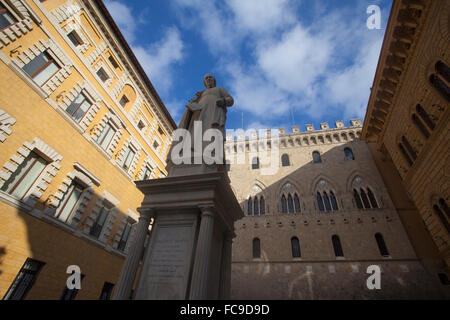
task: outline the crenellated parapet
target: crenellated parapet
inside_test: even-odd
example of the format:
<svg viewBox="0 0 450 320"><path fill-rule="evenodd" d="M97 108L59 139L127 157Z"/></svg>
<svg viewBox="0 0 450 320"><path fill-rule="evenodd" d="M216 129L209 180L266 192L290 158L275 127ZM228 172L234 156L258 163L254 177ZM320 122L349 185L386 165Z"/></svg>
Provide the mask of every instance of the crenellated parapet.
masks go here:
<svg viewBox="0 0 450 320"><path fill-rule="evenodd" d="M318 145L339 143L343 143L359 139L362 128L362 123L360 119L352 119L349 126L346 127L342 120L335 121L335 128L330 128L329 124L325 122L320 124L320 129L316 130L313 124L307 124L305 127L306 131L302 132L298 126L292 126L291 132L287 132L285 128L260 130L259 131L250 129L246 131L240 130L236 130L234 134L226 134L225 151L230 152L239 150L243 151L244 147L248 150L252 147L264 148L267 143L267 150L278 144L280 148L287 148Z"/></svg>

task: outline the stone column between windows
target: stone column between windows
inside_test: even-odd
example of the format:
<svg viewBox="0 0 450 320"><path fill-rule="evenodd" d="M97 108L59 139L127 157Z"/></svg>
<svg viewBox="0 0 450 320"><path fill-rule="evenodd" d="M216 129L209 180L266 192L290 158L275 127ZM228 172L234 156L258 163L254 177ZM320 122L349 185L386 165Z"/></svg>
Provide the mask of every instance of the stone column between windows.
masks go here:
<svg viewBox="0 0 450 320"><path fill-rule="evenodd" d="M232 244L233 234L227 230L224 235L221 261L220 284L219 299L226 300L230 300L231 271L232 249Z"/></svg>
<svg viewBox="0 0 450 320"><path fill-rule="evenodd" d="M195 258L192 276L190 294L190 300L204 300L208 298L207 295L209 263L211 259L211 252L213 236L214 222L214 216L215 210L213 206L200 207L202 214L196 249Z"/></svg>
<svg viewBox="0 0 450 320"><path fill-rule="evenodd" d="M150 221L154 214L154 212L151 208L150 210L137 210L140 212L140 216L136 232L134 243L131 245L120 274L119 280L117 284L114 296L114 300L128 300L130 297L137 272L144 248L145 241Z"/></svg>

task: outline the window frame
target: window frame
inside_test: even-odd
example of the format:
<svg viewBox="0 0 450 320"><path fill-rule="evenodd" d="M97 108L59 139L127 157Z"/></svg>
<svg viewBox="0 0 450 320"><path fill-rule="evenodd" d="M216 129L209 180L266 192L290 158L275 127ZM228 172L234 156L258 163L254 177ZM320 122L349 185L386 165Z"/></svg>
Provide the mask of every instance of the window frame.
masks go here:
<svg viewBox="0 0 450 320"><path fill-rule="evenodd" d="M65 110L71 117L73 120L79 123L82 121L92 107L94 105L82 90L77 96L69 105ZM89 107L87 109L79 119L77 120L74 116L76 113L86 101L89 103ZM75 102L80 96L82 96L84 97L83 102L79 104L77 108L74 110L72 114L67 111Z"/></svg>
<svg viewBox="0 0 450 320"><path fill-rule="evenodd" d="M13 11L6 3L0 2L0 15L2 15L5 13L6 13L15 21L7 26L0 28L0 31L2 31L18 23L20 19L19 20L16 14L15 15ZM2 6L5 9L1 9Z"/></svg>
<svg viewBox="0 0 450 320"><path fill-rule="evenodd" d="M24 300L36 281L39 274L42 269L46 263L31 258L27 258L8 289L3 298L3 300ZM24 278L26 274L32 275L31 281L27 283L25 288L22 292L19 299L9 299L17 292L19 287L25 280ZM37 263L36 270L25 269L26 263Z"/></svg>
<svg viewBox="0 0 450 320"><path fill-rule="evenodd" d="M48 49L39 54L39 55L35 56L35 58L23 66L22 69L39 87L42 87L62 69L60 62L51 54L50 53L50 49ZM27 72L24 68L25 67L42 55L45 55L48 60L35 71L31 74ZM35 79L35 78L47 69L52 63L56 65L58 69L41 84L38 83Z"/></svg>

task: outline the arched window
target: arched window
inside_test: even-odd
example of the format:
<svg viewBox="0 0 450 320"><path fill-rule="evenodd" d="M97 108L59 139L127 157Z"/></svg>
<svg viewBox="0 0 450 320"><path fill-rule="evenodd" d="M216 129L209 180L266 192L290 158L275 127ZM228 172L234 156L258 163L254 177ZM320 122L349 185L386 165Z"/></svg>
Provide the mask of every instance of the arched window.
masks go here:
<svg viewBox="0 0 450 320"><path fill-rule="evenodd" d="M263 196L261 196L260 199L260 215L264 215L265 213L265 201Z"/></svg>
<svg viewBox="0 0 450 320"><path fill-rule="evenodd" d="M332 238L332 242L334 250L334 252L336 257L343 257L344 255L342 248L342 247L339 236L335 235L333 235Z"/></svg>
<svg viewBox="0 0 450 320"><path fill-rule="evenodd" d="M351 149L349 148L345 148L344 151L346 159L347 160L354 160L354 155Z"/></svg>
<svg viewBox="0 0 450 320"><path fill-rule="evenodd" d="M364 208L359 194L355 188L354 191L354 198L358 209L362 209Z"/></svg>
<svg viewBox="0 0 450 320"><path fill-rule="evenodd" d="M442 61L438 61L436 64L436 71L448 82L450 82L450 70L449 66L448 66L444 63Z"/></svg>
<svg viewBox="0 0 450 320"><path fill-rule="evenodd" d="M259 169L259 159L258 157L254 157L252 160L252 168L253 170L258 169Z"/></svg>
<svg viewBox="0 0 450 320"><path fill-rule="evenodd" d="M450 220L450 209L447 204L445 200L441 198L440 200L439 198L439 203L441 207L444 211L448 219Z"/></svg>
<svg viewBox="0 0 450 320"><path fill-rule="evenodd" d="M289 193L288 198L288 207L289 213L294 213L293 199L291 195Z"/></svg>
<svg viewBox="0 0 450 320"><path fill-rule="evenodd" d="M260 240L259 238L254 238L253 241L253 258L256 259L260 258L261 257Z"/></svg>
<svg viewBox="0 0 450 320"><path fill-rule="evenodd" d="M324 204L325 202L325 207L327 212L331 211L331 206L328 196L326 192L324 192L323 194Z"/></svg>
<svg viewBox="0 0 450 320"><path fill-rule="evenodd" d="M333 192L331 190L330 192L330 196L332 207L334 211L338 211L339 210L336 197L335 196Z"/></svg>
<svg viewBox="0 0 450 320"><path fill-rule="evenodd" d="M413 114L412 117L413 122L417 127L419 130L424 136L427 140L429 138L430 134L422 122L416 115L417 114Z"/></svg>
<svg viewBox="0 0 450 320"><path fill-rule="evenodd" d="M319 211L322 212L324 211L324 203L323 205L322 197L318 191L317 194L317 202Z"/></svg>
<svg viewBox="0 0 450 320"><path fill-rule="evenodd" d="M432 74L430 77L430 83L446 98L449 102L450 100L450 89L446 83L437 75L436 74Z"/></svg>
<svg viewBox="0 0 450 320"><path fill-rule="evenodd" d="M375 238L381 255L384 257L388 257L389 255L389 253L386 245L382 235L380 233L376 233L378 234L375 234Z"/></svg>
<svg viewBox="0 0 450 320"><path fill-rule="evenodd" d="M283 167L290 166L290 162L289 157L287 154L283 154L281 159L282 161L282 165Z"/></svg>
<svg viewBox="0 0 450 320"><path fill-rule="evenodd" d="M287 203L285 195L282 195L281 202L281 209L282 213L287 213Z"/></svg>
<svg viewBox="0 0 450 320"><path fill-rule="evenodd" d="M251 216L253 211L252 208L252 199L251 196L248 200L248 206L247 215L250 216Z"/></svg>
<svg viewBox="0 0 450 320"><path fill-rule="evenodd" d="M372 208L378 208L378 205L374 195L369 187L368 189L367 187L368 195Z"/></svg>
<svg viewBox="0 0 450 320"><path fill-rule="evenodd" d="M292 257L295 258L300 258L301 256L301 254L299 240L297 237L292 237L291 239Z"/></svg>
<svg viewBox="0 0 450 320"><path fill-rule="evenodd" d="M320 163L322 162L321 159L320 153L316 151L314 151L313 154L313 162L316 163Z"/></svg>
<svg viewBox="0 0 450 320"><path fill-rule="evenodd" d="M297 194L295 194L294 197L294 205L295 211L296 213L300 213L301 211L299 198Z"/></svg>
<svg viewBox="0 0 450 320"><path fill-rule="evenodd" d="M361 194L361 198L363 202L364 206L365 209L369 209L371 208L370 205L368 198L364 190L362 189L360 190Z"/></svg>
<svg viewBox="0 0 450 320"><path fill-rule="evenodd" d="M254 201L254 214L255 216L259 215L259 204L258 197L255 196Z"/></svg>
<svg viewBox="0 0 450 320"><path fill-rule="evenodd" d="M416 110L419 115L428 127L432 130L436 129L435 128L435 124L426 111L419 103L416 107Z"/></svg>
<svg viewBox="0 0 450 320"><path fill-rule="evenodd" d="M442 224L445 228L450 235L450 227L449 223L441 210L438 205L434 205L433 208L434 211L437 216Z"/></svg>
<svg viewBox="0 0 450 320"><path fill-rule="evenodd" d="M401 143L399 143L399 149L401 153L409 165L410 166L414 165L413 164L413 162L410 157Z"/></svg>
<svg viewBox="0 0 450 320"><path fill-rule="evenodd" d="M417 154L416 152L411 145L405 136L402 136L402 141L403 145L404 145L414 161L415 160L417 159Z"/></svg>

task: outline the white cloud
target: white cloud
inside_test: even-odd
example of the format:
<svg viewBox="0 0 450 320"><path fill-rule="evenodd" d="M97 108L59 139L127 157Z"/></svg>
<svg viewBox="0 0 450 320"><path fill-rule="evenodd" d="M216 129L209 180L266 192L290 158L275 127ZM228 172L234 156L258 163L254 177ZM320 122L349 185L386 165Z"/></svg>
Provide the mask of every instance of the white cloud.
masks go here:
<svg viewBox="0 0 450 320"><path fill-rule="evenodd" d="M127 40L127 41L132 42L135 40L135 33L137 26L136 19L134 15L131 11L131 9L124 4L118 1L112 0L105 0L105 4L107 8L114 20L118 26L121 32Z"/></svg>
<svg viewBox="0 0 450 320"><path fill-rule="evenodd" d="M170 90L174 76L172 69L174 64L182 60L183 56L183 43L181 40L180 33L177 28L173 27L168 29L162 39L158 42L145 47L143 46L133 46L133 51L154 85L157 87L157 90L165 94Z"/></svg>

